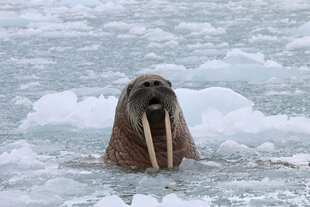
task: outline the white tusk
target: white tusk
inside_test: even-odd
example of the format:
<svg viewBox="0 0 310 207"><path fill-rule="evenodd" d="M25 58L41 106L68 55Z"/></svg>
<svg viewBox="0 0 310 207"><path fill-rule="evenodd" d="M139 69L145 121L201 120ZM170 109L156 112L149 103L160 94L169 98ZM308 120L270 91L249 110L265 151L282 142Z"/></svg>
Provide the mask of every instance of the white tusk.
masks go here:
<svg viewBox="0 0 310 207"><path fill-rule="evenodd" d="M158 169L159 169L154 148L152 137L149 123L147 119L146 112L144 112L142 116L142 121L143 125L144 133L146 140L146 142L150 158L151 162L153 168Z"/></svg>
<svg viewBox="0 0 310 207"><path fill-rule="evenodd" d="M165 125L166 131L167 147L167 154L168 164L168 168L173 168L173 147L172 143L171 126L170 121L169 114L166 109L165 112Z"/></svg>

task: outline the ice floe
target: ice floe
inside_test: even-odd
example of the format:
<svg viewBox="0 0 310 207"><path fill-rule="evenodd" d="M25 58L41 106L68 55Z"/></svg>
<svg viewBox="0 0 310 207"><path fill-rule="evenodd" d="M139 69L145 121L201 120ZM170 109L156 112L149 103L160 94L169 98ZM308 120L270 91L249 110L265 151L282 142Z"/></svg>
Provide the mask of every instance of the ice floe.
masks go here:
<svg viewBox="0 0 310 207"><path fill-rule="evenodd" d="M49 94L42 97L37 101L33 103L33 108L34 112L29 113L26 120L24 120L19 129L25 129L30 128L35 126L56 125L66 125L78 128L94 128L111 127L114 117L114 112L117 101L116 98L111 96L107 98L103 96L97 97L89 97L82 101L78 101L77 95L71 91L64 91L59 93Z"/></svg>
<svg viewBox="0 0 310 207"><path fill-rule="evenodd" d="M183 22L176 26L175 29L180 30L188 31L191 32L191 35L217 35L225 33L225 30L221 28L216 28L214 27L210 24L206 22L205 23L193 22Z"/></svg>
<svg viewBox="0 0 310 207"><path fill-rule="evenodd" d="M107 196L103 198L93 206L96 207L115 207L113 206L127 207L131 206L132 207L142 207L146 206L153 207L166 207L170 206L187 207L203 207L211 205L210 201L200 200L184 200L180 198L175 194L169 194L164 197L163 196L162 202L157 202L159 201L155 198L149 195L135 194L133 197L131 205L127 205L122 199L115 195Z"/></svg>
<svg viewBox="0 0 310 207"><path fill-rule="evenodd" d="M217 153L224 155L236 154L243 154L253 152L271 152L275 151L275 147L273 143L269 142L266 142L255 148L251 148L246 145L242 144L239 144L238 142L230 140L224 141L226 142L221 143L217 150Z"/></svg>
<svg viewBox="0 0 310 207"><path fill-rule="evenodd" d="M197 82L214 81L268 81L274 79L291 79L295 77L304 78L310 76L310 71L295 69L287 69L280 64L272 60L266 60L264 55L261 53L249 53L239 49L232 49L226 53L226 56L222 59L208 60L196 68L190 69L185 68L184 66L178 70L170 64L164 64L154 65L138 72L139 74L148 73L158 73L169 79L177 81L193 81Z"/></svg>
<svg viewBox="0 0 310 207"><path fill-rule="evenodd" d="M306 37L296 38L294 39L287 44L287 49L289 50L306 49L310 49L310 36L304 36Z"/></svg>
<svg viewBox="0 0 310 207"><path fill-rule="evenodd" d="M31 106L32 104L32 103L27 97L17 96L11 101L15 103L14 104L18 105Z"/></svg>
<svg viewBox="0 0 310 207"><path fill-rule="evenodd" d="M13 143L7 146L8 150L6 150L2 153L0 155L0 165L2 169L3 169L5 165L16 165L22 169L35 168L42 168L44 167L44 163L39 160L38 157L37 153L34 152L30 145L26 142L22 140Z"/></svg>
<svg viewBox="0 0 310 207"><path fill-rule="evenodd" d="M253 109L253 102L241 95L228 88L213 87L200 90L184 89L175 89L186 120L194 137L212 137L222 135L228 136L238 134L254 134L271 131L275 131L283 133L293 133L310 134L310 119L303 117L289 117L285 114L268 116L261 112ZM31 128L49 125L61 125L68 126L79 129L90 128L101 128L112 127L117 100L113 95L107 98L103 96L98 97L87 97L83 100L79 101L77 95L72 91L65 91L57 93L48 94L42 97L37 101L33 103L33 112L28 113L27 117L18 128L24 130ZM117 80L122 84L128 81L128 78L122 79Z"/></svg>

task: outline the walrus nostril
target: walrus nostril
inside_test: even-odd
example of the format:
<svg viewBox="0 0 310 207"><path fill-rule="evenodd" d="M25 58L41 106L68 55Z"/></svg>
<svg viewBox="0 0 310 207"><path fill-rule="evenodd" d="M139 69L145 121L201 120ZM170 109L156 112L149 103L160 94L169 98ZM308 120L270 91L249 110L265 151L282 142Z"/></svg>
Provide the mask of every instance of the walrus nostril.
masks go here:
<svg viewBox="0 0 310 207"><path fill-rule="evenodd" d="M160 84L160 82L158 81L154 81L153 85L155 86L159 86Z"/></svg>
<svg viewBox="0 0 310 207"><path fill-rule="evenodd" d="M150 82L145 82L142 84L146 87L150 87L151 83L150 85Z"/></svg>

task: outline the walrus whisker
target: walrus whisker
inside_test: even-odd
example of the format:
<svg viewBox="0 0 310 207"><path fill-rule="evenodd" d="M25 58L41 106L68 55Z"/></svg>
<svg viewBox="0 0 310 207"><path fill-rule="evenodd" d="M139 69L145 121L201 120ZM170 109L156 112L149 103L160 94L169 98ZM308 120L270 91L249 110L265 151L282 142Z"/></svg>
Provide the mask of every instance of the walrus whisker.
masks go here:
<svg viewBox="0 0 310 207"><path fill-rule="evenodd" d="M173 168L173 147L172 142L171 127L169 114L167 110L165 110L165 123L167 144L167 156L168 168Z"/></svg>
<svg viewBox="0 0 310 207"><path fill-rule="evenodd" d="M159 169L159 167L157 161L155 152L152 137L149 122L148 123L146 112L144 112L142 116L142 120L144 132L147 146L149 155L150 157L151 163L153 168L158 169Z"/></svg>

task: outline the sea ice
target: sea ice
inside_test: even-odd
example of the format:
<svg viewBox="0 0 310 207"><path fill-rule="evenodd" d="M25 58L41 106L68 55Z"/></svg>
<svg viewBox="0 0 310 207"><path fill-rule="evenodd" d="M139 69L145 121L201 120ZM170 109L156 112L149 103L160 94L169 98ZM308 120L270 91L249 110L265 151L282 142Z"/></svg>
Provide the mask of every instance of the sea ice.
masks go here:
<svg viewBox="0 0 310 207"><path fill-rule="evenodd" d="M44 163L38 160L38 155L31 149L30 145L26 142L21 140L9 145L15 147L10 151L5 151L1 154L0 155L0 166L3 168L4 165L16 165L21 168L23 169L36 168L42 168L44 167Z"/></svg>
<svg viewBox="0 0 310 207"><path fill-rule="evenodd" d="M208 206L211 204L209 201L199 200L191 200L187 201L180 198L175 194L169 194L164 197L163 198L162 202L158 202L157 199L152 197L153 196L139 194L135 194L133 198L132 203L131 205L126 205L119 197L114 195L110 196L107 196L103 198L98 202L96 203L94 207L112 207L116 206L127 207L131 206L132 207L143 207L147 206L152 207L169 207L173 206L184 207L203 207Z"/></svg>
<svg viewBox="0 0 310 207"><path fill-rule="evenodd" d="M241 95L228 88L214 87L203 89L202 90L180 89L175 90L186 120L194 137L198 138L203 137L212 137L222 135L233 135L242 133L255 134L268 131L273 131L295 133L310 134L310 119L303 117L289 117L286 115L279 115L267 116L261 112L253 110L253 102ZM18 128L25 131L30 128L51 125L62 125L69 126L80 129L89 128L101 128L112 127L117 100L113 95L105 99L102 95L98 98L94 97L87 97L83 100L79 101L77 95L71 91L65 91L57 93L49 94L42 97L37 101L33 103L33 112L28 113L27 117ZM128 81L127 77L116 80L122 84ZM179 66L171 65L178 70ZM79 93L84 94L79 90L74 90ZM97 88L94 93L99 92Z"/></svg>
<svg viewBox="0 0 310 207"><path fill-rule="evenodd" d="M203 35L201 34L208 35L217 35L225 33L225 30L221 28L214 28L211 24L207 23L191 22L190 23L186 22L183 22L174 28L178 30L190 31L192 35Z"/></svg>
<svg viewBox="0 0 310 207"><path fill-rule="evenodd" d="M287 48L288 50L305 49L310 49L310 36L304 36L306 37L296 38L294 39L287 44Z"/></svg>
<svg viewBox="0 0 310 207"><path fill-rule="evenodd" d="M11 101L15 103L14 104L18 105L31 106L32 104L32 103L27 97L17 96Z"/></svg>
<svg viewBox="0 0 310 207"><path fill-rule="evenodd" d="M294 69L289 69L285 68L280 64L272 60L265 60L265 56L261 53L248 53L238 49L232 49L226 53L226 56L222 59L208 60L196 68L190 69L183 68L176 73L174 67L170 67L162 68L155 65L150 68L144 69L138 72L140 74L148 72L158 73L173 81L205 82L208 81L268 81L274 78L281 79L291 79L295 77L301 77L310 76L310 71ZM166 64L160 64L161 66Z"/></svg>
<svg viewBox="0 0 310 207"><path fill-rule="evenodd" d="M307 23L306 23L300 26L299 29L298 28L300 34L303 35L310 35L310 22L309 22Z"/></svg>
<svg viewBox="0 0 310 207"><path fill-rule="evenodd" d="M177 38L174 34L167 32L159 28L154 28L156 29L150 29L146 32L145 36L149 41L160 42L172 40L176 40Z"/></svg>
<svg viewBox="0 0 310 207"><path fill-rule="evenodd" d="M228 155L237 153L240 154L248 153L253 152L272 152L276 149L275 148L274 144L270 142L266 142L255 148L251 148L246 145L242 144L239 144L238 142L230 140L228 140L224 142L220 144L220 145L218 148L217 153L224 155Z"/></svg>
<svg viewBox="0 0 310 207"><path fill-rule="evenodd" d="M33 103L33 108L34 112L29 113L26 120L20 125L19 129L25 130L29 128L37 126L54 125L68 125L73 127L82 128L96 128L111 127L113 123L115 106L116 106L117 100L116 98L111 96L107 98L100 96L99 98L93 97L89 97L84 100L78 102L77 96L74 92L70 91L64 91L59 93L49 94L42 97L37 101Z"/></svg>

